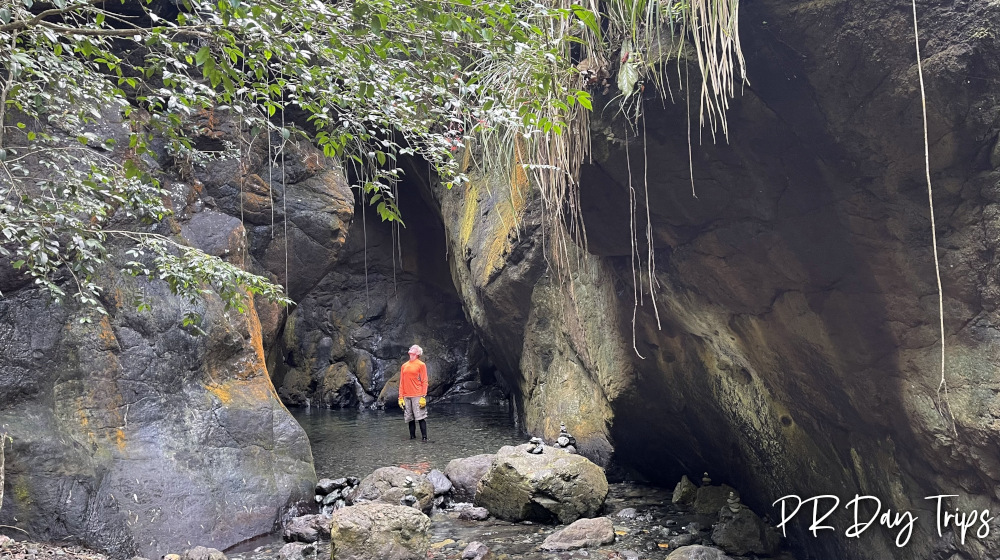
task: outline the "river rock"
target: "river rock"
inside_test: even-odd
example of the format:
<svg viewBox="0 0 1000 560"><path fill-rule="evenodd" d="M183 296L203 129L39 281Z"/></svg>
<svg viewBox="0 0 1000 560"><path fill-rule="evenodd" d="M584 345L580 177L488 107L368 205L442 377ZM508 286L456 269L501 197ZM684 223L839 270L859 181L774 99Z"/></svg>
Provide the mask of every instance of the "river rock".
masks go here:
<svg viewBox="0 0 1000 560"><path fill-rule="evenodd" d="M278 560L314 560L317 556L317 548L315 544L309 543L291 542L284 545L278 552Z"/></svg>
<svg viewBox="0 0 1000 560"><path fill-rule="evenodd" d="M227 560L226 555L217 549L200 546L196 546L181 553L181 560Z"/></svg>
<svg viewBox="0 0 1000 560"><path fill-rule="evenodd" d="M428 473L427 477L433 486L435 496L442 495L447 493L452 490L453 484L444 473L437 469L433 469Z"/></svg>
<svg viewBox="0 0 1000 560"><path fill-rule="evenodd" d="M283 531L283 537L286 542L299 542L310 543L315 542L319 539L329 537L329 527L330 515L324 514L312 514L293 518L287 522Z"/></svg>
<svg viewBox="0 0 1000 560"><path fill-rule="evenodd" d="M697 495L698 487L693 484L687 475L683 475L681 479L675 487L672 498L672 503L679 505L689 505L693 503Z"/></svg>
<svg viewBox="0 0 1000 560"><path fill-rule="evenodd" d="M452 493L452 499L456 501L473 501L477 490L478 483L489 469L496 455L492 454L483 454L470 457L451 460L446 467L444 473L453 484Z"/></svg>
<svg viewBox="0 0 1000 560"><path fill-rule="evenodd" d="M474 521L481 521L486 520L489 516L489 512L486 508L480 507L472 507L461 510L458 516L459 520Z"/></svg>
<svg viewBox="0 0 1000 560"><path fill-rule="evenodd" d="M465 548L462 554L462 560L492 560L493 555L486 545L477 541L473 541Z"/></svg>
<svg viewBox="0 0 1000 560"><path fill-rule="evenodd" d="M501 448L491 466L478 485L475 504L486 508L496 517L512 521L531 520L546 522L555 520L561 523L570 523L580 518L595 515L603 505L608 492L608 484L603 469L584 457L548 446L542 454L527 453L530 443L514 447L506 446Z"/></svg>
<svg viewBox="0 0 1000 560"><path fill-rule="evenodd" d="M735 513L728 506L722 508L719 513L719 521L713 529L712 536L714 543L728 553L739 556L744 556L749 554L762 555L771 555L776 551L780 543L780 539L776 530L764 523L762 519L746 506L739 507Z"/></svg>
<svg viewBox="0 0 1000 560"><path fill-rule="evenodd" d="M323 495L328 495L334 491L348 486L347 478L342 477L337 479L333 479L325 478L318 481L316 485L316 494Z"/></svg>
<svg viewBox="0 0 1000 560"><path fill-rule="evenodd" d="M636 508L629 507L621 510L617 512L616 516L623 519L635 519L638 514Z"/></svg>
<svg viewBox="0 0 1000 560"><path fill-rule="evenodd" d="M435 493L433 484L423 475L398 467L383 467L375 471L364 479L348 496L350 501L357 502L361 500L378 500L391 504L398 505L406 496L411 495L415 497L419 504L419 509L426 511L431 509Z"/></svg>
<svg viewBox="0 0 1000 560"><path fill-rule="evenodd" d="M598 546L610 543L616 540L612 521L606 517L598 518L585 518L577 520L565 528L548 536L541 545L542 549L548 551L563 551Z"/></svg>
<svg viewBox="0 0 1000 560"><path fill-rule="evenodd" d="M331 521L331 560L424 560L429 547L430 518L414 508L378 502L368 502L343 508L333 513Z"/></svg>
<svg viewBox="0 0 1000 560"><path fill-rule="evenodd" d="M684 533L670 538L668 542L671 548L677 548L695 544L699 539L697 535L692 533Z"/></svg>
<svg viewBox="0 0 1000 560"><path fill-rule="evenodd" d="M689 546L683 546L672 552L666 557L666 560L731 560L731 558L725 554L719 549L711 547L699 545L691 545Z"/></svg>

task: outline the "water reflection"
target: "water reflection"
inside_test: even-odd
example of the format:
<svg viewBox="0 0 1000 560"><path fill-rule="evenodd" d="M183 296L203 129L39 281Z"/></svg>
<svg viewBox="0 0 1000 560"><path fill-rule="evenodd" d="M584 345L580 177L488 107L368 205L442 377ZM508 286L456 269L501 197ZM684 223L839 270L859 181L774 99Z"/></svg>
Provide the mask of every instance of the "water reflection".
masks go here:
<svg viewBox="0 0 1000 560"><path fill-rule="evenodd" d="M519 434L506 407L459 404L431 404L427 421L429 443L421 443L419 439L411 441L401 411L397 408L382 410L354 409L292 409L292 414L303 427L310 439L317 476L321 478L334 478L351 475L362 478L376 469L385 466L400 466L422 472L435 468L443 470L451 459L485 453L493 453L502 446L524 443L526 439Z"/></svg>

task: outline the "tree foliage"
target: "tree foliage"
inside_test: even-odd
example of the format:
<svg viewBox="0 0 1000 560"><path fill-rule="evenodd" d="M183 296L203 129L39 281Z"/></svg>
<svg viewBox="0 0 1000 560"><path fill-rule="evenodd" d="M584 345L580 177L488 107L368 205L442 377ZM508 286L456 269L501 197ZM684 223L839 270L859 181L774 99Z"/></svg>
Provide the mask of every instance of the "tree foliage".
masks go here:
<svg viewBox="0 0 1000 560"><path fill-rule="evenodd" d="M151 226L171 214L150 163L153 139L165 140L171 159L191 165L238 152L239 145L208 153L196 148L194 117L200 110L224 108L236 114L248 132L280 139L274 157L293 139L307 140L344 164L348 174L385 220L401 221L393 190L402 173L396 159L411 154L425 159L448 186L468 181L454 154L472 148L483 168L523 165L532 170L546 200L563 204L587 149L586 116L592 100L576 63L585 56L603 60L622 45L604 42L598 8L557 1L552 4L471 0L258 0L5 0L0 9L0 240L0 255L59 300L70 297L102 312L96 275L113 237L134 246L130 272L165 280L174 292L193 299L210 285L232 306L242 307L245 291L284 301L280 287L156 233ZM126 146L102 125L121 117L132 126ZM674 21L648 23L673 29ZM72 277L70 293L62 275Z"/></svg>

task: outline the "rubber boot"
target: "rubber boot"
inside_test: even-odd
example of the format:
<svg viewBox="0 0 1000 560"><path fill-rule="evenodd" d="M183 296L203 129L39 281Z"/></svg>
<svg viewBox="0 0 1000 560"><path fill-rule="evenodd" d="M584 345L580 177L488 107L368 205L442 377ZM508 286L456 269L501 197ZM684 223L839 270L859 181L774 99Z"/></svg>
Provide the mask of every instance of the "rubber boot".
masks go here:
<svg viewBox="0 0 1000 560"><path fill-rule="evenodd" d="M415 433L416 425L415 421L412 420L408 422L409 433L410 435L410 439L415 439L416 437ZM423 421L420 422L423 423Z"/></svg>
<svg viewBox="0 0 1000 560"><path fill-rule="evenodd" d="M419 421L419 425L422 437L422 441L426 442L427 438L426 421L422 419L422 420Z"/></svg>

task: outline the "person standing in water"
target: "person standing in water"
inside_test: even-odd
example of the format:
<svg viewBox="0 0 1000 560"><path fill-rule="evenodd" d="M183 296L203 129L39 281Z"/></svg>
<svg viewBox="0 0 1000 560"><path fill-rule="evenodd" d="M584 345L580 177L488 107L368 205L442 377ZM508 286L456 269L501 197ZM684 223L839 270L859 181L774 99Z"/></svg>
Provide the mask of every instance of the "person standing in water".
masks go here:
<svg viewBox="0 0 1000 560"><path fill-rule="evenodd" d="M423 352L421 347L417 345L412 345L408 352L410 359L401 366L398 403L404 412L404 420L408 423L410 439L415 439L415 425L418 420L423 443L427 441L426 420L427 415L426 404L426 397L428 385L427 371L424 363L419 359Z"/></svg>

